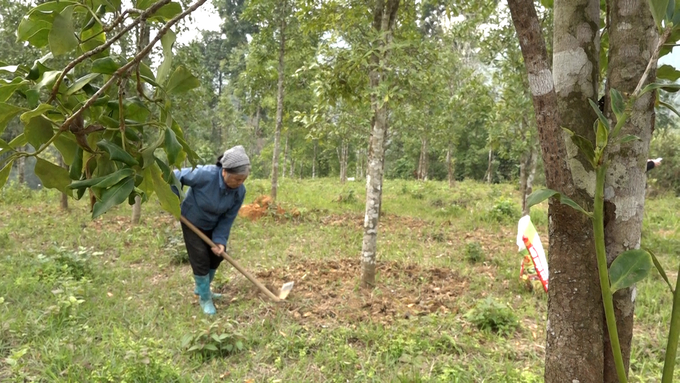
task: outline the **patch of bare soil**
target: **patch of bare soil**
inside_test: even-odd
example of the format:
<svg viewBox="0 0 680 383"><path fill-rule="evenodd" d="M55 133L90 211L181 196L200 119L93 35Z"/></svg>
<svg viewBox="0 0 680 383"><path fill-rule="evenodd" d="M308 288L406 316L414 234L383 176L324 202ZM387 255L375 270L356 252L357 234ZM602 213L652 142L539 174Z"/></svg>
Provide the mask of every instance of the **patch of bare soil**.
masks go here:
<svg viewBox="0 0 680 383"><path fill-rule="evenodd" d="M441 268L424 268L417 265L394 262L377 262L377 286L373 289L360 288L361 265L359 260L349 259L324 261L304 260L294 260L285 268L262 271L255 274L260 281L271 289L279 289L285 282L294 281L295 285L287 299L287 304L283 306L294 319L304 323L322 325L336 323L348 324L369 321L388 324L399 318L407 318L434 313L457 313L457 300L467 289L468 281L453 270ZM221 292L235 299L253 299L259 294L266 299L249 281L244 278L235 283L229 284L223 287Z"/></svg>

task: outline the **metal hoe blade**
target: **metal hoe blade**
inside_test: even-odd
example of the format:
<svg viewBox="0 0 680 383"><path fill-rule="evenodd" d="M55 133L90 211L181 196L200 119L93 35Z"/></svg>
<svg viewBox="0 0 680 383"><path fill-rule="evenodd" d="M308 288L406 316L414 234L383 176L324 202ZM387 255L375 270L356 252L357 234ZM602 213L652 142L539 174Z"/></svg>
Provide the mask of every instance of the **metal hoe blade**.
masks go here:
<svg viewBox="0 0 680 383"><path fill-rule="evenodd" d="M292 281L284 284L281 289L279 293L278 298L282 300L285 299L293 288L294 284L294 281Z"/></svg>

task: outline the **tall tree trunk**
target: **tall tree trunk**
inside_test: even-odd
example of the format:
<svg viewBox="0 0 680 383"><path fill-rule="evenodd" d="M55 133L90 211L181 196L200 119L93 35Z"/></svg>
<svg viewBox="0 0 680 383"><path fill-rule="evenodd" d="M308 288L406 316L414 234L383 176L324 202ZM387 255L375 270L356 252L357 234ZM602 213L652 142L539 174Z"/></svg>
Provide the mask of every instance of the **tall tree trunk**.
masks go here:
<svg viewBox="0 0 680 383"><path fill-rule="evenodd" d="M493 175L493 150L489 148L488 159L488 165L486 173L486 181L489 185L490 184L492 183Z"/></svg>
<svg viewBox="0 0 680 383"><path fill-rule="evenodd" d="M637 136L641 140L622 145L608 145L607 154L611 162L608 168L605 184L605 238L608 265L622 252L640 247L641 230L644 211L646 177L645 166L650 142L655 121L654 110L655 96L652 91L640 97L633 107L631 116L621 132L624 136L629 134ZM609 102L609 90L613 88L624 94L632 94L645 70L659 39L656 27L650 11L648 2L643 0L631 0L627 1L608 1L609 25L614 25L609 30L609 61L607 73L606 96L606 112L609 119L615 121ZM617 291L614 295L614 301L618 332L625 366L628 372L633 332L635 301L635 287ZM618 381L609 339L605 336L605 350L604 383L613 383ZM646 81L645 85L655 81L656 63Z"/></svg>
<svg viewBox="0 0 680 383"><path fill-rule="evenodd" d="M454 169L452 155L452 147L450 143L447 149L446 155L447 175L448 179L449 187L453 189L455 181L454 178Z"/></svg>
<svg viewBox="0 0 680 383"><path fill-rule="evenodd" d="M317 153L318 141L319 140L315 139L313 145L313 151L312 170L312 179L315 179L316 177L316 173Z"/></svg>
<svg viewBox="0 0 680 383"><path fill-rule="evenodd" d="M536 167L537 157L533 146L529 146L529 152L523 155L520 160L520 192L522 196L522 215L530 215L530 210L526 202L528 197L532 192L532 185Z"/></svg>
<svg viewBox="0 0 680 383"><path fill-rule="evenodd" d="M592 125L595 116L586 99L596 97L598 52L599 0L556 0L554 4L554 78L554 82L540 26L532 0L508 0L512 18L517 31L526 68L536 116L547 187L564 193L586 208L591 209L594 186L593 170L585 167L585 161L571 142L567 143L560 126L565 126L588 138L593 139ZM594 248L592 222L582 214L551 200L549 207L549 219L550 286L548 290L548 318L546 346L545 383L569 382L598 383L603 381L604 354L603 350L604 320Z"/></svg>
<svg viewBox="0 0 680 383"><path fill-rule="evenodd" d="M256 154L259 154L262 150L264 146L265 141L263 137L262 130L260 126L261 116L261 108L259 104L256 107L256 112L254 121L254 125L256 144Z"/></svg>
<svg viewBox="0 0 680 383"><path fill-rule="evenodd" d="M371 105L373 113L370 140L369 144L366 201L363 239L362 244L362 287L375 287L375 276L377 245L377 235L381 206L385 147L388 125L388 104L382 102L377 95L381 86L385 80L382 69L387 63L389 55L389 44L392 39L392 32L400 0L376 0L373 9L373 29L381 33L382 38L378 40L370 59L369 82L373 92L371 96Z"/></svg>
<svg viewBox="0 0 680 383"><path fill-rule="evenodd" d="M272 165L272 182L271 196L273 200L276 200L278 185L278 166L280 139L283 121L284 78L284 68L285 40L286 18L286 0L283 0L282 3L280 17L281 17L279 53L278 74L277 108L273 158Z"/></svg>
<svg viewBox="0 0 680 383"><path fill-rule="evenodd" d="M25 157L21 156L17 161L18 182L20 186L25 184L25 163L26 165ZM27 146L23 145L21 148L22 151L27 151Z"/></svg>
<svg viewBox="0 0 680 383"><path fill-rule="evenodd" d="M421 147L418 168L417 172L418 178L417 176L418 180L423 180L423 181L427 180L428 176L428 157L427 153L428 149L428 141L426 137L421 137Z"/></svg>
<svg viewBox="0 0 680 383"><path fill-rule="evenodd" d="M288 139L288 135L287 133L284 148L282 167L281 175L282 179L285 179L287 166L287 162L289 153Z"/></svg>
<svg viewBox="0 0 680 383"><path fill-rule="evenodd" d="M141 197L138 195L136 195L134 201L135 201L132 207L132 211L131 222L133 225L137 225L140 223L141 217Z"/></svg>
<svg viewBox="0 0 680 383"><path fill-rule="evenodd" d="M60 204L60 206L62 210L67 211L69 207L68 202L68 195L64 193L61 193ZM60 153L58 156L59 165L63 168L67 169L68 171L68 167L65 162L63 157Z"/></svg>

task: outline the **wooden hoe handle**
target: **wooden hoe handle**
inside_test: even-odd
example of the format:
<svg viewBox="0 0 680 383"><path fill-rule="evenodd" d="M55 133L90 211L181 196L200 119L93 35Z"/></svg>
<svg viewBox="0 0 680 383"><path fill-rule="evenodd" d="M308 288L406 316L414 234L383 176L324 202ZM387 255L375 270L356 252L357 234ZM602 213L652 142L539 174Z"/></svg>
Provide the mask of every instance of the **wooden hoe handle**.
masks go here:
<svg viewBox="0 0 680 383"><path fill-rule="evenodd" d="M220 255L242 274L262 291L266 295L275 302L281 302L282 300L274 294L255 278L255 277L242 267L223 250ZM215 243L183 216L180 217L181 222L191 229L195 233L208 244L212 247L216 247Z"/></svg>

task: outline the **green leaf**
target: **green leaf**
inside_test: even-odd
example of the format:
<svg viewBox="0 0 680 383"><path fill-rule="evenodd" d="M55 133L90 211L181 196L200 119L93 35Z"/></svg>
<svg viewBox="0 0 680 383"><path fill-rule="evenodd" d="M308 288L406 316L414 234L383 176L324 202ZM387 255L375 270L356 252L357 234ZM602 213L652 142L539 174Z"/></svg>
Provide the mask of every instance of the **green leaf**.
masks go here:
<svg viewBox="0 0 680 383"><path fill-rule="evenodd" d="M559 195L560 193L554 190L546 188L532 192L527 198L526 201L527 207L529 208L550 198L556 195Z"/></svg>
<svg viewBox="0 0 680 383"><path fill-rule="evenodd" d="M542 189L533 192L532 194L527 197L526 203L529 208L548 199L552 197L556 198L560 203L571 207L578 211L582 212L588 216L591 216L591 214L585 210L573 200L554 190L550 189Z"/></svg>
<svg viewBox="0 0 680 383"><path fill-rule="evenodd" d="M0 171L0 189L2 189L6 183L8 179L12 166L13 161L9 161Z"/></svg>
<svg viewBox="0 0 680 383"><path fill-rule="evenodd" d="M618 142L622 144L625 143L626 143L637 140L639 140L641 139L637 136L633 135L628 135L626 136L625 136Z"/></svg>
<svg viewBox="0 0 680 383"><path fill-rule="evenodd" d="M580 150L593 167L594 169L596 165L595 162L595 153L593 145L591 141L582 136L575 134L571 130L562 128L570 134L572 141Z"/></svg>
<svg viewBox="0 0 680 383"><path fill-rule="evenodd" d="M662 101L659 101L659 105L663 106L675 113L678 116L680 116L680 112L672 105Z"/></svg>
<svg viewBox="0 0 680 383"><path fill-rule="evenodd" d="M172 192L169 184L164 181L160 169L156 163L144 170L144 178L149 177L151 178L154 190L158 197L162 208L174 215L178 220L180 216L180 202L178 196Z"/></svg>
<svg viewBox="0 0 680 383"><path fill-rule="evenodd" d="M100 76L100 74L98 73L90 73L78 79L74 84L69 87L66 93L67 96L69 96L80 90L86 85L90 83L91 81Z"/></svg>
<svg viewBox="0 0 680 383"><path fill-rule="evenodd" d="M172 47L176 39L176 35L172 30L168 30L166 34L162 36L161 41L163 49L163 55L164 59L158 69L156 79L156 83L163 84L166 78L169 73L173 58Z"/></svg>
<svg viewBox="0 0 680 383"><path fill-rule="evenodd" d="M25 86L31 83L27 80L24 80L18 77L9 82L4 82L6 83L0 86L0 102L4 102L8 100L14 93L18 89ZM1 82L5 81L0 80Z"/></svg>
<svg viewBox="0 0 680 383"><path fill-rule="evenodd" d="M680 77L680 71L679 71L674 67L668 64L660 66L657 70L657 78L662 79L668 80L672 82L677 81Z"/></svg>
<svg viewBox="0 0 680 383"><path fill-rule="evenodd" d="M83 157L83 149L79 146L77 146L76 152L73 160L69 168L69 177L73 180L78 180L82 177Z"/></svg>
<svg viewBox="0 0 680 383"><path fill-rule="evenodd" d="M76 142L75 137L72 133L68 132L64 132L58 136L53 143L56 148L58 149L67 165L71 165L73 161L79 146Z"/></svg>
<svg viewBox="0 0 680 383"><path fill-rule="evenodd" d="M108 56L95 60L92 64L91 72L103 74L110 75L116 72L121 66L110 56Z"/></svg>
<svg viewBox="0 0 680 383"><path fill-rule="evenodd" d="M75 31L72 18L73 12L73 7L71 6L65 8L62 12L56 15L51 29L48 38L50 50L56 57L70 52L78 46L78 40L75 35Z"/></svg>
<svg viewBox="0 0 680 383"><path fill-rule="evenodd" d="M38 148L47 142L53 137L54 133L51 121L43 116L39 115L31 119L25 126L24 134L26 135L28 141L33 147Z"/></svg>
<svg viewBox="0 0 680 383"><path fill-rule="evenodd" d="M117 184L123 180L130 177L134 176L135 173L133 169L129 168L124 168L115 172L103 177L103 179L92 186L94 188L107 189Z"/></svg>
<svg viewBox="0 0 680 383"><path fill-rule="evenodd" d="M625 109L625 105L622 94L617 90L612 88L610 91L611 103L612 110L618 120L621 120L624 116Z"/></svg>
<svg viewBox="0 0 680 383"><path fill-rule="evenodd" d="M47 71L42 74L42 78L40 80L35 86L36 89L49 88L47 89L51 90L62 71ZM62 81L59 91L62 86L65 86Z"/></svg>
<svg viewBox="0 0 680 383"><path fill-rule="evenodd" d="M607 146L608 140L608 131L601 122L602 121L598 121L598 126L596 134L596 142L597 148L601 150L605 148Z"/></svg>
<svg viewBox="0 0 680 383"><path fill-rule="evenodd" d="M656 83L657 82L649 84L648 85L644 87L640 93L640 95L642 95L650 91L651 91L662 88L672 90L676 90L674 91L680 90L680 84L672 84Z"/></svg>
<svg viewBox="0 0 680 383"><path fill-rule="evenodd" d="M664 21L667 9L669 0L649 0L649 4L652 15L656 25L660 31L662 27L662 22Z"/></svg>
<svg viewBox="0 0 680 383"><path fill-rule="evenodd" d="M109 141L105 140L100 140L102 141L97 142L97 146L104 150L108 152L111 160L116 161L122 162L130 166L138 165L138 162L130 154L125 151L119 146Z"/></svg>
<svg viewBox="0 0 680 383"><path fill-rule="evenodd" d="M165 137L165 151L167 155L168 161L171 165L175 165L181 168L181 164L177 164L177 161L182 151L182 146L177 139L176 135L171 128L166 128Z"/></svg>
<svg viewBox="0 0 680 383"><path fill-rule="evenodd" d="M651 256L647 251L639 249L624 251L612 262L609 271L612 293L618 290L629 287L645 278L649 273L652 267L653 263Z"/></svg>
<svg viewBox="0 0 680 383"><path fill-rule="evenodd" d="M163 22L166 22L182 12L182 8L180 4L175 2L170 2L162 7L149 17L151 19L157 19Z"/></svg>
<svg viewBox="0 0 680 383"><path fill-rule="evenodd" d="M60 166L56 165L41 158L37 157L37 161L35 167L35 173L40 179L44 187L57 189L70 196L71 194L68 186L71 182L68 171Z"/></svg>
<svg viewBox="0 0 680 383"><path fill-rule="evenodd" d="M40 104L40 105L32 110L26 112L22 114L20 118L23 123L26 124L35 117L40 116L46 112L52 110L54 110L54 107L48 104Z"/></svg>
<svg viewBox="0 0 680 383"><path fill-rule="evenodd" d="M0 134L3 132L6 126L15 116L21 112L26 110L26 109L10 104L4 103L0 103Z"/></svg>
<svg viewBox="0 0 680 383"><path fill-rule="evenodd" d="M598 104L591 99L588 99L589 103L591 107L596 113L598 117L598 118L604 125L607 129L608 130L610 130L610 124L608 120L604 115L600 109Z"/></svg>
<svg viewBox="0 0 680 383"><path fill-rule="evenodd" d="M663 268L655 254L649 249L647 248L642 249L646 251L647 251L650 255L655 266L657 270L669 287L671 293L674 293L674 289L665 272L664 268Z"/></svg>
<svg viewBox="0 0 680 383"><path fill-rule="evenodd" d="M92 28L84 30L81 33L80 40L84 42L80 44L80 49L85 52L92 50L106 43L106 35L103 31L103 26L99 23L94 21L93 17L93 24ZM96 59L108 56L110 53L110 48L108 48L93 56L93 59Z"/></svg>
<svg viewBox="0 0 680 383"><path fill-rule="evenodd" d="M24 133L22 133L17 136L11 141L10 141L8 145L12 148L18 148L18 147L26 145L28 142L26 138Z"/></svg>
<svg viewBox="0 0 680 383"><path fill-rule="evenodd" d="M20 22L17 31L17 42L28 41L33 45L39 48L46 45L49 31L52 27L52 23L46 20L35 20L27 17L23 17ZM35 41L38 36L41 40L44 34L44 44L39 44L43 41Z"/></svg>
<svg viewBox="0 0 680 383"><path fill-rule="evenodd" d="M97 184L107 178L107 176L99 176L101 177L97 177L78 181L73 182L69 184L68 188L71 189L80 189L88 187L91 187Z"/></svg>
<svg viewBox="0 0 680 383"><path fill-rule="evenodd" d="M211 334L212 339L216 341L217 343L221 343L221 341L220 337L216 334L212 333L214 334Z"/></svg>
<svg viewBox="0 0 680 383"><path fill-rule="evenodd" d="M114 206L118 205L127 200L129 195L134 190L134 177L130 177L121 181L117 184L106 190L102 193L101 200L94 204L92 218L96 218L104 213Z"/></svg>
<svg viewBox="0 0 680 383"><path fill-rule="evenodd" d="M200 80L196 77L184 66L179 66L173 73L167 83L166 88L166 92L169 94L177 94L185 92L200 86Z"/></svg>
<svg viewBox="0 0 680 383"><path fill-rule="evenodd" d="M206 344L204 347L205 349L213 351L218 351L217 347L215 345L211 344Z"/></svg>

